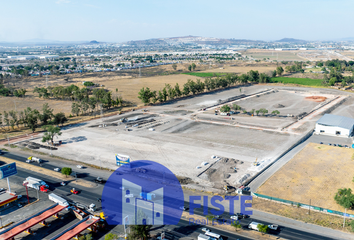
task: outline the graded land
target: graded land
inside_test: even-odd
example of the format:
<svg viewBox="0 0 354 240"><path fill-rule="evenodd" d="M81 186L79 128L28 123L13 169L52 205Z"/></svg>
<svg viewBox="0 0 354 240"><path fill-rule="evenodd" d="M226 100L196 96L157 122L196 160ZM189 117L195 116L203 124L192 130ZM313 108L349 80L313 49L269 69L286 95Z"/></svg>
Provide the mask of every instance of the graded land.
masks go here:
<svg viewBox="0 0 354 240"><path fill-rule="evenodd" d="M354 162L352 159L354 149L344 148L325 145L313 143L309 143L304 149L272 176L258 189L257 193L305 204L309 204L310 199L312 206L319 207L344 212L344 208L335 202L334 197L338 189L343 188L354 188L353 180ZM354 210L347 210L347 213L354 214Z"/></svg>

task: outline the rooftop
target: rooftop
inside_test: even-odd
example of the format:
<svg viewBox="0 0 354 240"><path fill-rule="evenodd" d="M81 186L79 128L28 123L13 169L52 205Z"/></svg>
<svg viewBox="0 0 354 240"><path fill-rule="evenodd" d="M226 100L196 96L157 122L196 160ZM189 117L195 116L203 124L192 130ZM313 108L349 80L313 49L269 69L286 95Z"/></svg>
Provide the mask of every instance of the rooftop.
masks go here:
<svg viewBox="0 0 354 240"><path fill-rule="evenodd" d="M354 119L352 118L345 117L336 115L328 114L326 114L318 120L317 123L318 124L326 126L336 126L342 128L349 129L349 130L353 127L354 123Z"/></svg>

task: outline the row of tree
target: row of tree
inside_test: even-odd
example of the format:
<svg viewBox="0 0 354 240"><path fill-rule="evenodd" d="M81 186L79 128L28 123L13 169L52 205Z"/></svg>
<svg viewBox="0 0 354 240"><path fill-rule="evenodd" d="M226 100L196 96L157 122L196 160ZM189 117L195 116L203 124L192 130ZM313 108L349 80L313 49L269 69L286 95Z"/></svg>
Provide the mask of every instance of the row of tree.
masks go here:
<svg viewBox="0 0 354 240"><path fill-rule="evenodd" d="M30 128L34 132L40 125L45 126L49 124L59 125L65 123L67 120L64 113L61 112L53 115L53 110L49 107L48 103L45 103L42 108L40 113L37 109L32 109L29 107L23 111L18 112L13 110L8 112L4 111L2 115L0 112L0 125L4 130L7 125L9 131L11 126L13 130L15 126L20 127L20 125Z"/></svg>
<svg viewBox="0 0 354 240"><path fill-rule="evenodd" d="M21 89L15 90L12 88L8 88L6 87L2 84L0 84L0 95L3 96L9 96L24 97L27 91L26 89Z"/></svg>
<svg viewBox="0 0 354 240"><path fill-rule="evenodd" d="M153 91L148 87L144 87L140 90L138 94L138 98L145 104L160 102L163 102L184 96L193 95L200 93L212 91L216 89L220 89L225 88L241 83L255 82L262 83L266 83L271 81L271 77L264 73L260 73L257 71L250 70L247 74L243 74L239 76L235 74L227 74L226 76L218 77L220 76L207 78L202 82L199 78L195 81L188 79L187 84L186 82L181 89L178 83L173 87L169 84L165 84L165 87L161 90L157 91ZM272 76L277 74L275 70L272 74Z"/></svg>
<svg viewBox="0 0 354 240"><path fill-rule="evenodd" d="M221 112L228 113L232 110L234 110L237 114L237 111L243 111L243 113L248 114L254 115L256 113L257 117L259 114L260 113L262 113L262 117L263 116L268 113L268 110L264 108L262 108L258 110L253 109L250 111L249 112L241 107L235 104L231 107L228 105L223 105L220 109ZM273 115L277 115L281 113L277 110L275 110L270 113Z"/></svg>
<svg viewBox="0 0 354 240"><path fill-rule="evenodd" d="M84 112L90 109L93 111L100 105L104 108L108 109L114 106L118 106L123 104L123 100L122 97L118 96L114 99L112 97L112 92L101 88L96 88L92 90L89 88L80 88L75 85L71 85L66 87L62 86L49 87L45 88L45 87L40 88L36 87L33 92L38 94L38 98L52 98L56 99L73 101L80 102L73 104L76 110L78 106ZM115 90L118 92L118 89Z"/></svg>

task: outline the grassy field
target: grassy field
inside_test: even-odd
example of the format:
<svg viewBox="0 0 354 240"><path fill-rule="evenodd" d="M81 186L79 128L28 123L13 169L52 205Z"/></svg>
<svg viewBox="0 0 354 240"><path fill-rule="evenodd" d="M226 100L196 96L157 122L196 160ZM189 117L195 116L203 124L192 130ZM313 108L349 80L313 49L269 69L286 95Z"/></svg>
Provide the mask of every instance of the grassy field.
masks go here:
<svg viewBox="0 0 354 240"><path fill-rule="evenodd" d="M335 202L334 197L339 188L349 188L354 189L354 183L352 182L354 169L354 162L351 158L354 152L354 150L350 149L323 145L313 143L309 143L304 149L266 181L259 189L257 193L292 201L308 204L311 198L311 205L314 206L344 212L344 208L339 205ZM354 214L354 210L347 210L347 213Z"/></svg>
<svg viewBox="0 0 354 240"><path fill-rule="evenodd" d="M307 86L323 86L322 83L323 80L321 79L317 79L299 78L295 78L281 77L277 77L275 78L271 78L271 82L274 83L295 84Z"/></svg>
<svg viewBox="0 0 354 240"><path fill-rule="evenodd" d="M183 73L183 74L199 77L208 77L221 76L226 75L225 73L209 72L186 72L188 73Z"/></svg>

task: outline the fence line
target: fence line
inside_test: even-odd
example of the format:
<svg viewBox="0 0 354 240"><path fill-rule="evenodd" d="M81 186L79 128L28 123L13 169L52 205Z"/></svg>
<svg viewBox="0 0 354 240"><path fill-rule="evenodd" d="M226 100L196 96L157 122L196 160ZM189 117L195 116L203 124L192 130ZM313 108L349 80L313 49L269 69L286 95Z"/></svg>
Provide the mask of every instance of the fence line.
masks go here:
<svg viewBox="0 0 354 240"><path fill-rule="evenodd" d="M306 209L308 209L316 211L321 212L328 214L338 215L342 217L345 217L354 218L354 215L337 211L319 207L311 205L301 203L293 201L283 199L269 196L257 193L252 193L252 195L257 197L269 200L291 205L297 206Z"/></svg>

